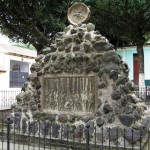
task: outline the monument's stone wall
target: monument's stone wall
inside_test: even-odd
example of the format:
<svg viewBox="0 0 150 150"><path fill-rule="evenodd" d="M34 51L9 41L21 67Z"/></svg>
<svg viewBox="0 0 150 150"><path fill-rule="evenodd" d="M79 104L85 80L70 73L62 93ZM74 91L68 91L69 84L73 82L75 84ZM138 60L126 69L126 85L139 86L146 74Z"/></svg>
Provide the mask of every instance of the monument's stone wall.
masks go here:
<svg viewBox="0 0 150 150"><path fill-rule="evenodd" d="M46 120L54 124L54 131L58 131L61 130L61 124L74 126L76 135L80 132L84 132L85 126L89 125L91 138L94 133L94 127L97 127L97 140L101 138L101 130L103 126L104 142L108 143L108 129L111 128L112 135L110 134L113 143L118 140L120 145L124 143L121 140L121 135L126 137L126 143L135 143L139 141L141 135L144 137L149 126L149 117L146 108L134 94L133 84L128 77L129 70L128 66L115 51L112 44L109 43L107 39L100 34L99 31L95 31L95 26L90 23L77 26L70 25L63 30L65 31L57 33L52 44L41 52L36 59L36 63L33 64L31 68L31 73L27 81L22 88L22 92L16 97L17 101L17 105L12 105L12 116L14 119L15 129L21 124L23 132L26 132L33 127L36 120ZM126 128L125 135L123 135L124 128ZM135 136L132 138L132 133ZM134 132L131 131L133 127ZM82 135L84 138L84 134L80 134ZM120 135L119 137L114 135Z"/></svg>

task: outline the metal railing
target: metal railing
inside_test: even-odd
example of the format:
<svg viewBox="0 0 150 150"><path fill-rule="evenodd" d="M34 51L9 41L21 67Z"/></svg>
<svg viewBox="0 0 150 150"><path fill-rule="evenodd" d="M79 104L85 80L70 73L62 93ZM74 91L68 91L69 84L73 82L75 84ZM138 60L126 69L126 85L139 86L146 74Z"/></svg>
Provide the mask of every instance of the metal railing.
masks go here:
<svg viewBox="0 0 150 150"><path fill-rule="evenodd" d="M144 102L146 104L148 112L149 110L150 112L150 86L147 86L143 88L138 89L140 88L138 86L134 88L134 92L137 97L140 98L141 102Z"/></svg>
<svg viewBox="0 0 150 150"><path fill-rule="evenodd" d="M137 97L142 98L142 99L147 101L148 99L150 102L150 86L147 86L143 88L138 89L140 88L137 86L134 88L134 91Z"/></svg>
<svg viewBox="0 0 150 150"><path fill-rule="evenodd" d="M11 105L16 102L16 96L22 91L20 90L0 90L0 110L3 110L10 109Z"/></svg>
<svg viewBox="0 0 150 150"><path fill-rule="evenodd" d="M149 135L149 129L145 130L145 134L143 136L143 131L140 132L140 135L138 135L136 130L135 129L131 129L131 133L130 135L126 133L127 129L123 129L120 133L120 129L116 130L116 132L110 128L108 128L107 133L107 136L106 132L102 127L100 132L96 127L92 128L91 126L85 126L79 130L77 135L77 129L72 127L71 125L61 124L56 124L61 126L59 127L55 127L56 123L49 123L45 120L45 125L43 128L43 122L34 122L35 127L37 124L38 128L34 127L31 133L31 129L29 126L29 132L24 132L23 128L12 128L10 123L6 123L5 125L3 121L2 120L0 131L0 149L3 150L150 150ZM105 140L106 136L108 141L109 142L105 143ZM129 138L130 144L125 140ZM135 143L135 138L137 141L136 145Z"/></svg>

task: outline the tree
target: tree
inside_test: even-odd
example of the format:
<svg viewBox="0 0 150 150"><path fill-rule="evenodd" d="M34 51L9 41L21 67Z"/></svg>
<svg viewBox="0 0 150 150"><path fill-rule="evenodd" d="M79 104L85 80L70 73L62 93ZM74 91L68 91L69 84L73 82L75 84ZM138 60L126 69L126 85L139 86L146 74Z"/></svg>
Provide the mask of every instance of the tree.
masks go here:
<svg viewBox="0 0 150 150"><path fill-rule="evenodd" d="M67 15L67 11L70 6L73 2L76 2L80 0L25 0L14 0L13 2L10 0L0 0L0 25L1 33L2 33L8 36L12 41L31 44L35 47L38 52L45 46L49 46L51 42L52 38L55 34L56 32L61 31L62 31L64 27L68 24ZM90 4L95 0L84 0L87 2L86 3Z"/></svg>
<svg viewBox="0 0 150 150"><path fill-rule="evenodd" d="M142 87L145 85L144 82L144 58L143 45L147 42L150 37L150 1L148 0L96 0L95 4L92 9L93 11L93 22L95 22L96 26L98 26L100 31L102 31L107 34L117 38L117 39L121 39L128 42L129 43L137 46L137 51L139 59L139 86ZM98 18L100 19L95 19Z"/></svg>
<svg viewBox="0 0 150 150"><path fill-rule="evenodd" d="M0 24L1 32L6 35L11 39L14 41L17 41L25 43L29 43L33 45L37 50L39 52L44 46L48 46L51 42L51 38L56 32L61 31L64 27L67 21L66 14L70 1L64 0L34 0L14 0L13 2L10 0L0 0Z"/></svg>
<svg viewBox="0 0 150 150"><path fill-rule="evenodd" d="M68 22L67 19L67 10L72 2L80 1L85 3L91 6L91 10L92 14L90 21L96 24L97 29L98 29L113 41L117 46L120 40L122 45L124 42L137 45L137 50L139 58L139 68L140 86L144 86L144 80L140 80L144 75L144 63L143 46L150 36L150 0L42 0L44 1L36 0L14 0L13 4L11 0L0 0L0 24L1 32L6 35L10 38L15 41L20 41L24 43L30 43L36 48L38 52L45 46L50 46L51 40L55 33L62 30Z"/></svg>

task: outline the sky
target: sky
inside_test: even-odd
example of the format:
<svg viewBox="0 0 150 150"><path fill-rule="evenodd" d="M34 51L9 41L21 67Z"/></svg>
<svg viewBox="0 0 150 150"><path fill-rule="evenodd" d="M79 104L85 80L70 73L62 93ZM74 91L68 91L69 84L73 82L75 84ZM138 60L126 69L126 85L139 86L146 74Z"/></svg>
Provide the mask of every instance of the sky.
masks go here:
<svg viewBox="0 0 150 150"><path fill-rule="evenodd" d="M9 42L9 38L1 34L0 35L0 43L3 44L12 44Z"/></svg>

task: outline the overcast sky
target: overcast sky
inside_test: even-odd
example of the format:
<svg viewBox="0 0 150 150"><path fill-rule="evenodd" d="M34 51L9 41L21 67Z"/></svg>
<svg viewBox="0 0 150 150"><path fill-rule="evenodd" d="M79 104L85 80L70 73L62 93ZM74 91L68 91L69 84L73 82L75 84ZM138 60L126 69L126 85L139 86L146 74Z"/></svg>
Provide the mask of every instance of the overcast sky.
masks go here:
<svg viewBox="0 0 150 150"><path fill-rule="evenodd" d="M3 44L10 44L9 39L5 36L1 34L0 35L0 43Z"/></svg>

